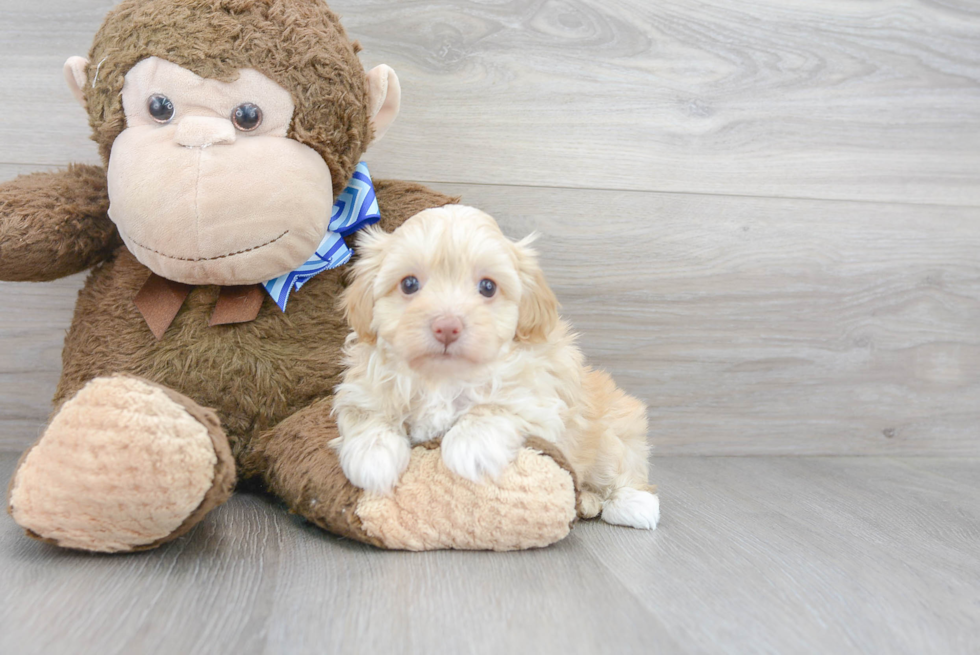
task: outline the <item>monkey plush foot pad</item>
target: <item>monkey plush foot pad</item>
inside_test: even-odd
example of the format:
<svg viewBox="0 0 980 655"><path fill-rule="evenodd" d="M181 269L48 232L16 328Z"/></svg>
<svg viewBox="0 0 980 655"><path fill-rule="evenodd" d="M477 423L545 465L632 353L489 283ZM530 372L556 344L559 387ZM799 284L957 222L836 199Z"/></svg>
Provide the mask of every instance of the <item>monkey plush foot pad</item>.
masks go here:
<svg viewBox="0 0 980 655"><path fill-rule="evenodd" d="M343 479L343 491L326 503L320 515L313 506L304 515L329 530L385 548L411 550L457 549L504 551L547 546L566 537L576 516L576 482L570 466L554 445L535 438L530 440L495 483L478 484L452 473L442 461L441 452L435 442L413 448L409 466L391 495L379 495L358 489ZM343 476L338 462L332 476Z"/></svg>
<svg viewBox="0 0 980 655"><path fill-rule="evenodd" d="M228 499L234 484L234 464L226 439L213 412L168 389L127 375L94 379L60 408L40 440L24 455L10 484L9 512L30 535L65 547L104 552L138 550L155 546L188 531L212 508Z"/></svg>

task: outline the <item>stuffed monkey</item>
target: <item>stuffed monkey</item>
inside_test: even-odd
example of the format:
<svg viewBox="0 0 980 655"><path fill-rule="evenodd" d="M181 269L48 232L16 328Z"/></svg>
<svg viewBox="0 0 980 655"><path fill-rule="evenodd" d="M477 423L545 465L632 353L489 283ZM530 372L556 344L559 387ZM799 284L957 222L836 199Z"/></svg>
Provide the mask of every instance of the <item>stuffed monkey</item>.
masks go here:
<svg viewBox="0 0 980 655"><path fill-rule="evenodd" d="M153 548L188 531L230 496L237 484L251 484L278 496L290 510L331 532L390 549L514 549L547 545L565 536L575 516L575 478L560 452L534 437L496 483L477 484L455 476L442 465L437 442L414 448L409 467L392 495L371 495L349 484L329 442L338 436L330 402L341 371L341 348L349 329L337 307L351 250L349 231L369 221L391 231L414 213L456 200L413 183L371 180L359 159L372 141L381 138L398 112L400 89L395 72L383 65L365 73L337 17L319 0L125 0L107 15L87 58L71 57L63 69L68 86L86 111L105 167L73 165L62 172L27 175L0 186L0 280L47 281L91 268L66 337L53 414L40 439L23 455L10 482L8 510L29 535L63 547L107 553Z"/></svg>

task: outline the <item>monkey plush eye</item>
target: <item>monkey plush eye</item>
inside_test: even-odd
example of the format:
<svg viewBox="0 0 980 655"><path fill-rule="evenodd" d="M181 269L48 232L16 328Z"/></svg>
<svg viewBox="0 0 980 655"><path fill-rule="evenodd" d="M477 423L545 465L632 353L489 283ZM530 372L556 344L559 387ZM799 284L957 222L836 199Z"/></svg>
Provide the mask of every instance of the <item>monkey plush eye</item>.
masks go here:
<svg viewBox="0 0 980 655"><path fill-rule="evenodd" d="M159 94L155 94L148 99L147 108L153 120L159 123L168 123L173 118L175 111L174 106L171 100L165 96Z"/></svg>
<svg viewBox="0 0 980 655"><path fill-rule="evenodd" d="M246 132L256 129L260 124L262 120L262 111L258 106L252 103L243 103L233 110L231 118L233 123L238 130Z"/></svg>
<svg viewBox="0 0 980 655"><path fill-rule="evenodd" d="M420 286L419 280L414 276L407 276L401 280L400 287L402 292L410 296L420 290Z"/></svg>
<svg viewBox="0 0 980 655"><path fill-rule="evenodd" d="M479 281L478 288L480 294L487 298L490 298L494 296L496 292L497 286L494 281L486 278Z"/></svg>

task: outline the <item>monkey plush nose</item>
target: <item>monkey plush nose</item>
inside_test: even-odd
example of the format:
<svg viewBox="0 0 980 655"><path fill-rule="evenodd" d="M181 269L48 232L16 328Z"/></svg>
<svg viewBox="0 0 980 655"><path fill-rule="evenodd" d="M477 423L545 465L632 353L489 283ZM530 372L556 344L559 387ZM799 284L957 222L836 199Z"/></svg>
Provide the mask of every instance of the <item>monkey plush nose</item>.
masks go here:
<svg viewBox="0 0 980 655"><path fill-rule="evenodd" d="M189 147L206 147L214 145L234 143L236 136L235 129L230 120L216 117L196 116L186 116L179 121L175 137L176 142L182 146Z"/></svg>
<svg viewBox="0 0 980 655"><path fill-rule="evenodd" d="M447 346L458 340L463 328L461 320L454 316L445 316L435 320L431 325L431 329L433 334L437 340Z"/></svg>

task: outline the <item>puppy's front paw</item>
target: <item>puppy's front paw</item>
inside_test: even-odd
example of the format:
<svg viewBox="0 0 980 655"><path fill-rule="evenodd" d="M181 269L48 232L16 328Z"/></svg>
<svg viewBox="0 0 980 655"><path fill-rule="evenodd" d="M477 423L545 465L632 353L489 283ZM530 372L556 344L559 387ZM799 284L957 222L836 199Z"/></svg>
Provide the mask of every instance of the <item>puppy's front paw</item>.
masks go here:
<svg viewBox="0 0 980 655"><path fill-rule="evenodd" d="M352 484L367 491L386 495L391 491L408 465L410 457L410 446L406 438L388 430L383 430L375 433L363 435L350 439L345 439L340 446L340 463L345 475Z"/></svg>
<svg viewBox="0 0 980 655"><path fill-rule="evenodd" d="M465 417L455 426L447 432L441 444L442 458L446 466L456 474L476 482L483 482L484 475L496 480L507 465L515 459L523 438L511 421L499 416Z"/></svg>

